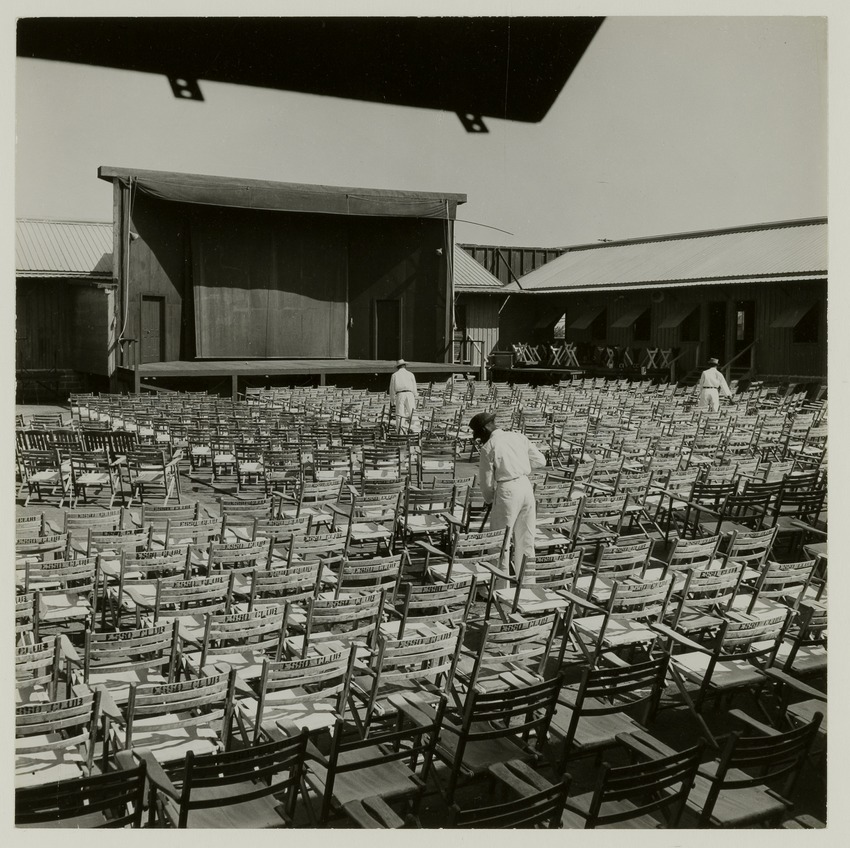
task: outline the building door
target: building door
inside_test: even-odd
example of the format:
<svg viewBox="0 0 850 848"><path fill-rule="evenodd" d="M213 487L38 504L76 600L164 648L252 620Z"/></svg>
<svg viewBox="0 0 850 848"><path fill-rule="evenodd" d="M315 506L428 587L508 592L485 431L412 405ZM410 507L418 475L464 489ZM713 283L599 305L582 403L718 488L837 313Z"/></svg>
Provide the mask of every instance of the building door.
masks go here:
<svg viewBox="0 0 850 848"><path fill-rule="evenodd" d="M739 301L735 303L736 313L735 340L734 353L738 354L748 346L755 340L755 301L751 300Z"/></svg>
<svg viewBox="0 0 850 848"><path fill-rule="evenodd" d="M402 313L401 300L375 300L375 336L374 347L376 359L395 360L401 357L402 343L402 324L401 319Z"/></svg>
<svg viewBox="0 0 850 848"><path fill-rule="evenodd" d="M164 358L164 336L163 332L165 299L163 297L142 295L141 300L141 322L140 363L162 362Z"/></svg>
<svg viewBox="0 0 850 848"><path fill-rule="evenodd" d="M708 326L708 348L707 353L708 357L715 357L719 359L722 366L727 358L726 350L727 338L727 301L717 301L709 303Z"/></svg>

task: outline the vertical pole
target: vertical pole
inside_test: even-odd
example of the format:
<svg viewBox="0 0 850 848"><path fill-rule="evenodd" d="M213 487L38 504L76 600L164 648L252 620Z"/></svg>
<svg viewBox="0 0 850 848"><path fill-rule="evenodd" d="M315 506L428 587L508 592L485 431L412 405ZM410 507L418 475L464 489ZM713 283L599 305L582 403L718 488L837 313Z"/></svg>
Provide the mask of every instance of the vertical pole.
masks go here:
<svg viewBox="0 0 850 848"><path fill-rule="evenodd" d="M231 376L231 398L234 403L238 400L238 375L234 372Z"/></svg>
<svg viewBox="0 0 850 848"><path fill-rule="evenodd" d="M139 364L136 360L133 367L134 383L134 388L133 390L136 395L140 394L140 377Z"/></svg>
<svg viewBox="0 0 850 848"><path fill-rule="evenodd" d="M448 201L446 205L445 249L446 295L446 313L444 323L445 332L443 342L445 346L444 362L453 362L455 314L455 296L453 274L454 223L449 217Z"/></svg>
<svg viewBox="0 0 850 848"><path fill-rule="evenodd" d="M320 372L319 377L319 385L322 386L326 386L327 376L326 372Z"/></svg>

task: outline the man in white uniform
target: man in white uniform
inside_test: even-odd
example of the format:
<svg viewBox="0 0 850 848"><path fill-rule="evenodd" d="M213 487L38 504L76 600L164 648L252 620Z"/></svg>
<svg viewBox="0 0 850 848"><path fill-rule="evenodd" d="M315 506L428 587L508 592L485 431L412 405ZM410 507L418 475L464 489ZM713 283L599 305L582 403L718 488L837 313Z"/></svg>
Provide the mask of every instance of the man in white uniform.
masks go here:
<svg viewBox="0 0 850 848"><path fill-rule="evenodd" d="M390 403L395 409L395 413L399 430L409 430L413 422L417 401L418 394L416 380L413 374L407 370L405 360L399 359L397 365L397 369L391 378L389 388Z"/></svg>
<svg viewBox="0 0 850 848"><path fill-rule="evenodd" d="M494 412L483 412L475 415L469 425L474 437L481 441L479 473L478 480L485 503L492 504L489 529L496 530L510 527L514 546L514 573L518 573L524 556L534 554L534 540L536 525L536 505L532 486L529 476L533 468L545 467L545 457L522 433L511 431L506 432L496 426ZM507 570L507 555L502 562L503 570Z"/></svg>
<svg viewBox="0 0 850 848"><path fill-rule="evenodd" d="M709 366L701 375L697 387L700 391L699 402L700 407L715 412L719 411L721 393L726 397L731 397L732 394L724 377L717 369L720 360L711 357L708 361Z"/></svg>

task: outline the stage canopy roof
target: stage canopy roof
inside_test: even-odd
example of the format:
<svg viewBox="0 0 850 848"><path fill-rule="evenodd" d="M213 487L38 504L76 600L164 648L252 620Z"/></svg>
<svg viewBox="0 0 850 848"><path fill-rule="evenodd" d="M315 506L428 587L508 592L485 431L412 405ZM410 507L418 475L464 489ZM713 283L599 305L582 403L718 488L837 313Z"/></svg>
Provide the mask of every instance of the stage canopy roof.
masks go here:
<svg viewBox="0 0 850 848"><path fill-rule="evenodd" d="M99 166L98 177L107 181L116 181L161 200L214 206L273 211L319 213L342 215L454 219L457 206L467 201L466 194L344 187L290 183L216 176L120 168L109 166Z"/></svg>

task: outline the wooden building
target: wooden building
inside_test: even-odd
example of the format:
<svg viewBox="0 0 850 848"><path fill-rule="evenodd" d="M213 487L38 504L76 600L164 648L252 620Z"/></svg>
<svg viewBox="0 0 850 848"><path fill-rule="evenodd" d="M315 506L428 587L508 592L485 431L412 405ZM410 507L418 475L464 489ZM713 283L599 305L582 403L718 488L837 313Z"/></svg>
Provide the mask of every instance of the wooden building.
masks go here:
<svg viewBox="0 0 850 848"><path fill-rule="evenodd" d="M110 373L140 364L286 360L407 360L449 364L452 335L451 251L455 211L466 195L305 185L101 166L98 176L114 185L114 228L113 273L120 287L115 306L122 330L114 339L120 356L110 362Z"/></svg>
<svg viewBox="0 0 850 848"><path fill-rule="evenodd" d="M455 362L469 362L477 367L486 362L500 349L507 349L500 339L500 315L514 289L509 287L511 283L562 254L565 248L533 248L455 244L453 273L455 298Z"/></svg>
<svg viewBox="0 0 850 848"><path fill-rule="evenodd" d="M717 356L733 377L754 376L782 379L822 380L827 372L827 219L817 218L576 246L504 287L503 293L511 295L499 316L499 347L506 350L513 342L552 340L552 328L565 315L565 339L576 344L587 359L598 348L606 346L628 349L635 363L642 359L647 349L671 349L676 360L674 376L685 377L711 356Z"/></svg>
<svg viewBox="0 0 850 848"><path fill-rule="evenodd" d="M114 320L115 286L112 279L112 224L106 223L21 219L16 222L16 394L20 402L36 401L51 402L65 398L69 393L107 387L110 322Z"/></svg>

